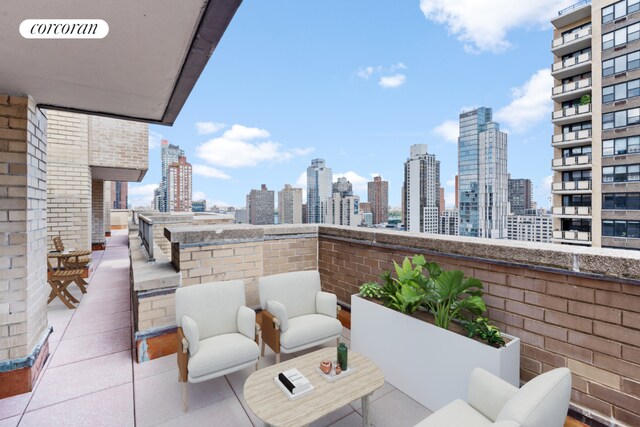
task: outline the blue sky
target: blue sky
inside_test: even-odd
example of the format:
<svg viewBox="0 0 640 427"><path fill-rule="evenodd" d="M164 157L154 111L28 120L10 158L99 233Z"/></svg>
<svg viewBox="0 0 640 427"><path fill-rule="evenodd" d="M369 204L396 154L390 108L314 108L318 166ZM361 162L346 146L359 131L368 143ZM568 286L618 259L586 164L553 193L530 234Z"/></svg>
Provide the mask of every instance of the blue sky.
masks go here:
<svg viewBox="0 0 640 427"><path fill-rule="evenodd" d="M389 181L389 199L391 206L399 206L404 162L412 144L425 143L441 162L441 180L445 190L447 207L454 203L453 177L457 172L457 122L460 111L482 105L494 108L494 118L508 134L508 168L513 178L532 178L534 185L534 198L540 206L548 207L552 152L550 141L552 133L550 92L553 81L550 76L552 28L548 20L573 1L453 0L406 0L400 1L328 0L321 2L273 2L244 0L195 87L173 127L150 126L149 170L142 183L130 184L130 202L137 206L149 203L160 176L159 140L165 138L184 149L189 162L194 166L194 198L205 198L211 203L243 206L247 192L263 183L278 192L286 183L305 187L304 173L312 158L324 158L336 177L344 173L364 202L367 198L366 183L374 173Z"/></svg>

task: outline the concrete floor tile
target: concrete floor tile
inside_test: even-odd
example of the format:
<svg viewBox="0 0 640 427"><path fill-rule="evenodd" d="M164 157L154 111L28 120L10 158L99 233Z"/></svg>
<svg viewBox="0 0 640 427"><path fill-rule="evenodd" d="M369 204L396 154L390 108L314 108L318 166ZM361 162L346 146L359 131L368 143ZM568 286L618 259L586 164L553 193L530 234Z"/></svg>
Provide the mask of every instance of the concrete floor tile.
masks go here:
<svg viewBox="0 0 640 427"><path fill-rule="evenodd" d="M10 418L0 419L0 427L14 427L18 426L19 420L20 422L21 415L17 415L19 416L12 417Z"/></svg>
<svg viewBox="0 0 640 427"><path fill-rule="evenodd" d="M48 367L42 375L41 380L33 393L33 397L26 410L30 411L120 385L132 382L131 354L129 350L122 352L86 360L58 367Z"/></svg>
<svg viewBox="0 0 640 427"><path fill-rule="evenodd" d="M127 311L97 315L93 318L85 317L78 319L72 319L64 333L63 339L65 340L93 334L131 327L131 313Z"/></svg>
<svg viewBox="0 0 640 427"><path fill-rule="evenodd" d="M354 412L349 415L337 421L330 426L333 427L360 427L364 424L361 416L358 412Z"/></svg>
<svg viewBox="0 0 640 427"><path fill-rule="evenodd" d="M177 354L173 354L141 363L133 363L134 371L134 379L137 381L144 378L169 371L175 372L176 378L178 374L177 361Z"/></svg>
<svg viewBox="0 0 640 427"><path fill-rule="evenodd" d="M131 328L128 327L112 331L109 331L82 337L67 339L64 335L57 348L50 365L51 368L123 351L131 349Z"/></svg>
<svg viewBox="0 0 640 427"><path fill-rule="evenodd" d="M351 406L347 405L343 407L326 415L310 424L310 427L326 427L331 425L355 412Z"/></svg>
<svg viewBox="0 0 640 427"><path fill-rule="evenodd" d="M147 426L156 425L184 415L182 404L182 396L183 384L178 382L177 372L169 371L136 381L135 388L136 422L137 426ZM198 383L188 383L189 393L189 411L194 411L235 396L225 377L221 377Z"/></svg>
<svg viewBox="0 0 640 427"><path fill-rule="evenodd" d="M386 380L382 387L376 390L370 398L370 402L373 402L387 394L397 389L391 385ZM350 404L355 410L360 411L361 407L361 399L358 399L350 403Z"/></svg>
<svg viewBox="0 0 640 427"><path fill-rule="evenodd" d="M121 288L115 288L113 289L89 289L87 293L83 296L83 301L87 303L93 303L97 302L102 303L109 301L125 299L130 298L130 293L129 289Z"/></svg>
<svg viewBox="0 0 640 427"><path fill-rule="evenodd" d="M255 371L252 367L248 367L244 369L227 375L226 377L239 401L242 406L249 417L254 426L262 426L263 424L261 420L254 414L248 406L244 398L244 392L243 392L245 380Z"/></svg>
<svg viewBox="0 0 640 427"><path fill-rule="evenodd" d="M397 389L370 403L370 418L372 423L377 427L413 426L421 421L432 413L430 411ZM358 413L362 414L361 408Z"/></svg>
<svg viewBox="0 0 640 427"><path fill-rule="evenodd" d="M173 426L177 427L188 426L201 426L208 425L241 427L244 426L250 427L253 425L249 418L235 397L231 397L196 410L191 410L178 417L172 419L163 423L157 425L167 427Z"/></svg>
<svg viewBox="0 0 640 427"><path fill-rule="evenodd" d="M103 302L93 302L93 303L84 301L76 310L74 317L78 319L80 318L93 317L104 314L114 313L131 310L131 305L130 296L122 299L114 300Z"/></svg>
<svg viewBox="0 0 640 427"><path fill-rule="evenodd" d="M0 400L0 419L6 419L17 415L21 415L26 408L28 403L32 396L32 392L31 392L13 396L6 398Z"/></svg>
<svg viewBox="0 0 640 427"><path fill-rule="evenodd" d="M47 426L79 426L83 425L124 427L125 426L134 426L133 385L129 383L90 394L37 410L26 413L20 422L20 426L30 427Z"/></svg>

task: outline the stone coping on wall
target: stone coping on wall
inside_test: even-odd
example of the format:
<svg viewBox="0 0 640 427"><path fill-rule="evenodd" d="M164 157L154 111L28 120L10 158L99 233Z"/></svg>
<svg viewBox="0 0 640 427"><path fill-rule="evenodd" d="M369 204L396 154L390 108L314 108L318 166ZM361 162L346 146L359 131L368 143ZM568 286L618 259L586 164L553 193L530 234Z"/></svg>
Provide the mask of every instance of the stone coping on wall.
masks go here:
<svg viewBox="0 0 640 427"><path fill-rule="evenodd" d="M130 244L131 264L133 284L134 291L138 291L168 288L174 288L180 285L181 277L180 273L176 271L170 260L162 251L157 244L154 244L154 253L155 261L149 263L147 253L139 237L130 236Z"/></svg>
<svg viewBox="0 0 640 427"><path fill-rule="evenodd" d="M640 279L640 252L617 249L583 247L546 243L491 239L416 233L370 228L358 228L320 225L318 233L321 237L335 238L406 250L418 249L424 252L449 256L464 257L483 261L532 266L544 269L557 269L568 272L589 274L627 280L638 283Z"/></svg>

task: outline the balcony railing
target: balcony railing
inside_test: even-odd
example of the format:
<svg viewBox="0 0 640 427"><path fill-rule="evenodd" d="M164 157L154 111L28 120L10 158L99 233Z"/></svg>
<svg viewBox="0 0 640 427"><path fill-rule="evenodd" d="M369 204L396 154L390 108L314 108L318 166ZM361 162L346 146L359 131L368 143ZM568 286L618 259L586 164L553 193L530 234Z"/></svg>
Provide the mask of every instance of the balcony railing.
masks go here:
<svg viewBox="0 0 640 427"><path fill-rule="evenodd" d="M556 86L552 90L552 96L555 98L560 97L560 95L577 96L579 92L588 92L590 89L591 91L592 81L591 77L577 81L571 82Z"/></svg>
<svg viewBox="0 0 640 427"><path fill-rule="evenodd" d="M563 206L561 207L553 207L552 211L553 215L562 216L591 216L591 206Z"/></svg>
<svg viewBox="0 0 640 427"><path fill-rule="evenodd" d="M557 169L567 168L571 169L574 168L578 168L590 165L591 163L591 155L577 155L579 156L574 156L558 158L552 159L552 168L559 168Z"/></svg>
<svg viewBox="0 0 640 427"><path fill-rule="evenodd" d="M574 230L565 231L553 230L553 240L562 240L569 241L582 242L586 243L591 242L591 232L573 231Z"/></svg>
<svg viewBox="0 0 640 427"><path fill-rule="evenodd" d="M153 220L143 215L137 215L139 224L139 236L147 252L149 262L155 261L154 254L153 227Z"/></svg>
<svg viewBox="0 0 640 427"><path fill-rule="evenodd" d="M568 34L553 40L552 45L552 52L557 56L559 56L588 47L591 44L592 28L588 27L589 28L584 28L576 32Z"/></svg>
<svg viewBox="0 0 640 427"><path fill-rule="evenodd" d="M591 3L591 0L582 0L574 4L559 11L558 14L560 16L567 14L575 10Z"/></svg>
<svg viewBox="0 0 640 427"><path fill-rule="evenodd" d="M567 77L574 73L578 73L580 71L587 71L590 67L592 56L591 52L587 52L578 56L565 59L565 60L557 62L552 65L552 74L557 78L562 78Z"/></svg>
<svg viewBox="0 0 640 427"><path fill-rule="evenodd" d="M552 145L556 145L560 146L567 145L579 145L583 143L587 142L591 139L592 133L591 128L582 130L553 135L552 140Z"/></svg>
<svg viewBox="0 0 640 427"><path fill-rule="evenodd" d="M564 108L560 110L552 112L552 121L556 124L567 124L573 122L577 122L583 120L591 115L592 108L590 102L589 104L573 106L573 107Z"/></svg>
<svg viewBox="0 0 640 427"><path fill-rule="evenodd" d="M580 191L584 192L587 191L591 191L591 180L584 180L582 181L571 181L552 183L552 190L555 192L571 192L576 191L576 192Z"/></svg>

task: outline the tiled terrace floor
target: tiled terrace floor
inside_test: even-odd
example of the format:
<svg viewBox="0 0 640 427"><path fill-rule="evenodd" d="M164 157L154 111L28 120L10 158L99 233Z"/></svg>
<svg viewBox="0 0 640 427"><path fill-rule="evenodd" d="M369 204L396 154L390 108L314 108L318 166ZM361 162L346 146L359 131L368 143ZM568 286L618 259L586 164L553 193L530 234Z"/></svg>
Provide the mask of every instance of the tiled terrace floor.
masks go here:
<svg viewBox="0 0 640 427"><path fill-rule="evenodd" d="M51 354L33 392L0 400L0 426L57 426L84 425L99 426L204 425L227 426L263 426L244 403L242 392L244 381L253 370L249 368L224 377L202 383L189 385L190 411L183 413L181 405L181 385L177 381L176 355L172 355L141 364L134 363L132 344L132 327L129 279L128 237L125 229L113 232L105 251L93 253L94 270L87 293L76 310L69 310L58 300L51 303L48 312L49 324L55 329L50 339ZM372 396L371 416L374 426L411 426L428 415L429 411L390 385L386 384ZM316 422L313 426L362 426L360 401L356 401ZM273 365L275 358L271 351L260 362L261 366ZM349 330L344 328L343 339L349 344ZM74 295L80 299L81 293L74 287ZM297 355L283 355L283 361Z"/></svg>

